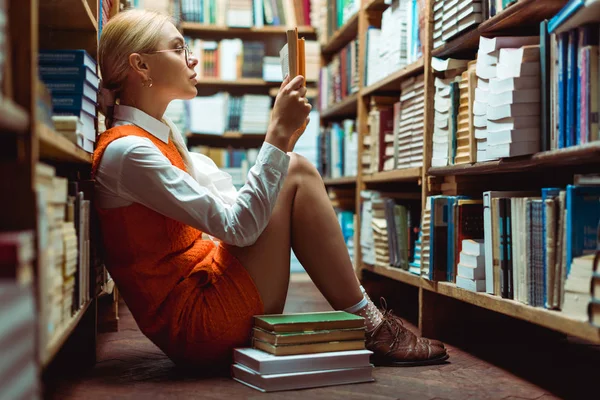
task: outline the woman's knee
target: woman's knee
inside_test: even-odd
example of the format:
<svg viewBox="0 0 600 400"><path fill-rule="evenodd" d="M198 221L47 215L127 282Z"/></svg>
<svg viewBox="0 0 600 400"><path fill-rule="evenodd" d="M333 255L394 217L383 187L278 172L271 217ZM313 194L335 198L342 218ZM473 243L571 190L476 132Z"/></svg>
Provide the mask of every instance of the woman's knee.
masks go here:
<svg viewBox="0 0 600 400"><path fill-rule="evenodd" d="M306 176L322 178L314 165L305 157L294 152L290 152L290 163L288 169L289 174Z"/></svg>

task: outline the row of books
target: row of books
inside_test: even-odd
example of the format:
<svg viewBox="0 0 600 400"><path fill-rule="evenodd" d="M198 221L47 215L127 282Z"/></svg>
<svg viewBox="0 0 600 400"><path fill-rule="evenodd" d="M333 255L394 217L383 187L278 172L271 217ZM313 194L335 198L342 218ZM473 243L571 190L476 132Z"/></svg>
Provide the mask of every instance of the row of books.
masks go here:
<svg viewBox="0 0 600 400"><path fill-rule="evenodd" d="M341 311L266 315L255 316L252 334L252 347L235 349L231 369L233 379L254 389L264 392L308 388L373 381L372 372L374 367L370 362L371 351L365 349L365 324L363 318Z"/></svg>
<svg viewBox="0 0 600 400"><path fill-rule="evenodd" d="M341 28L353 17L358 13L361 5L361 0L313 0L311 3L311 12L315 12L316 25L314 25L317 29L320 44L327 43L337 31Z"/></svg>
<svg viewBox="0 0 600 400"><path fill-rule="evenodd" d="M230 0L226 1L212 0L181 0L180 5L181 18L185 21L232 27L245 27L282 26L312 26L311 9L311 0L296 1L292 0Z"/></svg>
<svg viewBox="0 0 600 400"><path fill-rule="evenodd" d="M365 174L371 174L381 171L386 171L423 166L424 99L424 76L420 75L406 80L401 83L401 92L400 97L378 96L372 96L371 101L368 120L369 134L364 136L363 141L362 166Z"/></svg>
<svg viewBox="0 0 600 400"><path fill-rule="evenodd" d="M340 102L348 96L359 91L359 44L358 40L353 40L332 57L331 62L320 69L319 84L320 103L319 104L321 110L325 110L330 107Z"/></svg>
<svg viewBox="0 0 600 400"><path fill-rule="evenodd" d="M357 170L358 134L356 130L355 120L347 119L340 122L335 122L321 127L315 144L317 160L317 167L322 177L327 178L337 178L347 176L357 176Z"/></svg>
<svg viewBox="0 0 600 400"><path fill-rule="evenodd" d="M221 135L227 131L235 130L247 134L265 134L270 120L272 98L267 95L245 95L241 97L232 96L224 91L211 96L198 96L188 102L187 115L189 130L194 133Z"/></svg>
<svg viewBox="0 0 600 400"><path fill-rule="evenodd" d="M596 252L598 240L597 232L600 221L600 210L597 205L600 200L600 182L596 176L577 176L574 185L569 185L565 188L545 188L540 191L485 191L480 199L457 195L442 195L432 196L427 199L421 230L429 232L425 242L421 237L422 252L421 257L422 275L430 280L454 282L458 284L457 269L460 264L473 269L484 267L484 271L473 271L468 277L463 273L461 277L475 279L472 289L519 301L525 304L552 309L561 309L565 300L565 279L569 278L574 259ZM462 244L467 239L482 241L483 250L468 252L474 257L468 262L462 262ZM477 191L485 184L471 181L469 191Z"/></svg>
<svg viewBox="0 0 600 400"><path fill-rule="evenodd" d="M40 267L39 281L41 305L40 316L40 349L43 353L61 333L72 317L94 295L89 291L93 272L91 268L90 202L93 186L90 181L86 186L86 195L78 183L56 175L55 168L39 162L36 166L35 187L38 206L38 256Z"/></svg>
<svg viewBox="0 0 600 400"><path fill-rule="evenodd" d="M423 55L422 46L425 34L424 21L424 14L425 10L419 7L425 3L414 0L394 0L386 10L382 13L380 29L374 26L370 26L367 31L365 40L366 46L365 85L368 86L417 61Z"/></svg>
<svg viewBox="0 0 600 400"><path fill-rule="evenodd" d="M360 245L364 263L370 265L398 268L409 271L417 255L415 245L418 235L421 209L419 200L407 200L389 193L382 193L365 189L361 194L362 203L361 208L361 220Z"/></svg>
<svg viewBox="0 0 600 400"><path fill-rule="evenodd" d="M186 41L193 55L199 60L195 69L198 79L207 78L217 78L225 80L235 80L241 78L261 78L267 81L281 82L283 78L281 71L279 57L265 55L265 43L258 41L243 41L237 38L233 39L223 39L219 41L210 41L186 37ZM305 41L306 81L317 81L320 66L320 48L317 41Z"/></svg>
<svg viewBox="0 0 600 400"><path fill-rule="evenodd" d="M72 50L40 50L38 58L40 79L43 83L38 83L38 110L42 122L48 124L87 152L93 153L96 138L97 94L99 83L96 61L84 50L76 49Z"/></svg>
<svg viewBox="0 0 600 400"><path fill-rule="evenodd" d="M433 34L433 48L436 49L467 31L473 29L485 20L494 16L518 1L514 0L452 0L448 1L440 0L435 0L433 6L434 27Z"/></svg>

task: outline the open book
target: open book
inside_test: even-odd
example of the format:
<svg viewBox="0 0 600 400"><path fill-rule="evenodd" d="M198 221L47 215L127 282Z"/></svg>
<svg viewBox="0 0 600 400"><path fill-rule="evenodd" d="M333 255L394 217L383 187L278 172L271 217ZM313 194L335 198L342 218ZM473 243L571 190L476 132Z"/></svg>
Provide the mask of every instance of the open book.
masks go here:
<svg viewBox="0 0 600 400"><path fill-rule="evenodd" d="M299 75L306 77L305 40L304 38L298 38L298 32L297 28L286 30L287 42L280 51L280 60L282 71L282 77L285 77L288 73L290 76L290 80ZM306 129L306 121L298 132L301 133ZM306 86L306 78L305 80L303 85Z"/></svg>
<svg viewBox="0 0 600 400"><path fill-rule="evenodd" d="M298 38L298 34L297 27L293 29L288 29L286 33L287 37L287 42L280 51L280 59L282 71L282 77L289 74L291 80L298 75L305 76L306 65L305 56L305 42L304 38Z"/></svg>

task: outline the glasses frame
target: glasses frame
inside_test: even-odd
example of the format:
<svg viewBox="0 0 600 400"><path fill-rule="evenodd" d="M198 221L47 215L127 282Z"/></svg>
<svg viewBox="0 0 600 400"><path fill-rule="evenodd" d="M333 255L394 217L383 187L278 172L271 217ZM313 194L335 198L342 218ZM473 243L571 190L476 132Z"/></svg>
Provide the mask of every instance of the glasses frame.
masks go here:
<svg viewBox="0 0 600 400"><path fill-rule="evenodd" d="M168 52L172 52L177 51L184 50L185 58L186 63L189 64L190 60L190 57L191 53L189 47L186 42L182 47L180 47L173 49L167 49L157 50L149 52L143 53L146 54L152 54Z"/></svg>

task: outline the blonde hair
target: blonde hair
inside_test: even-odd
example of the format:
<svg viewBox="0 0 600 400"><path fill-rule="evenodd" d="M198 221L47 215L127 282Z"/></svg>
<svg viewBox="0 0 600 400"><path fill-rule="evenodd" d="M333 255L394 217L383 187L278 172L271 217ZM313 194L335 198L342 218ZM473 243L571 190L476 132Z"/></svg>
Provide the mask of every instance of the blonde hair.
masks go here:
<svg viewBox="0 0 600 400"><path fill-rule="evenodd" d="M158 45L163 27L167 23L174 23L173 19L167 15L156 11L137 9L131 9L118 14L103 28L99 44L99 62L102 79L102 88L111 92L114 99L119 99L128 75L129 63L129 55L133 53L143 53L155 50ZM171 129L170 138L181 155L189 174L195 177L193 164L182 137L175 137L173 129ZM102 104L102 111L106 118L106 127L111 128L114 122L112 107Z"/></svg>

